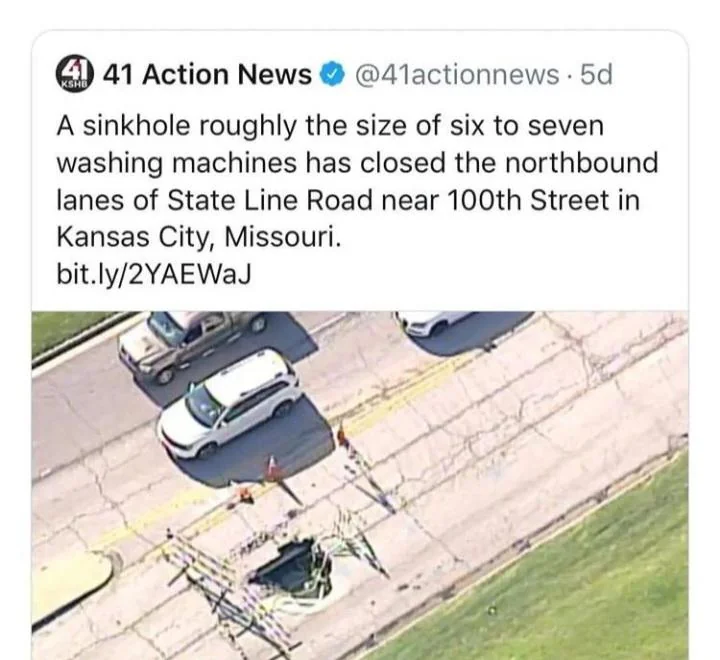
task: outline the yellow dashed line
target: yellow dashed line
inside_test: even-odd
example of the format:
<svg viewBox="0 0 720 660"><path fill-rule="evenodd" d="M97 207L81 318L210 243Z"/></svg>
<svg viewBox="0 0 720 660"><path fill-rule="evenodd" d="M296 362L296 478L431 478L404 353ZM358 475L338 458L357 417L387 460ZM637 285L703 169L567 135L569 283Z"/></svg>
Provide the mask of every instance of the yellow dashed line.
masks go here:
<svg viewBox="0 0 720 660"><path fill-rule="evenodd" d="M345 429L349 436L358 435L366 431L394 412L438 386L449 378L460 369L472 362L474 358L465 355L460 358L453 358L430 369L414 382L399 390L386 400L379 403L368 411L348 420L345 424Z"/></svg>
<svg viewBox="0 0 720 660"><path fill-rule="evenodd" d="M346 432L350 438L362 434L396 411L431 390L439 386L459 370L472 362L477 356L477 351L444 360L431 366L392 393L387 399L381 400L366 411L361 411L350 418L343 421ZM180 493L162 505L138 517L126 527L117 528L103 535L93 546L98 549L107 549L112 545L131 537L177 511L192 505L207 503L217 491L206 487L197 487ZM189 538L197 536L223 523L233 512L225 506L228 499L193 523L183 529L183 534ZM253 496L256 500L274 487L273 483L253 485L250 489ZM164 544L144 556L146 561L159 558L163 553Z"/></svg>
<svg viewBox="0 0 720 660"><path fill-rule="evenodd" d="M203 504L209 500L216 491L206 487L195 487L179 493L164 504L137 517L126 527L118 527L104 534L92 547L99 549L105 549L114 544L141 532L160 520L174 512L196 504Z"/></svg>

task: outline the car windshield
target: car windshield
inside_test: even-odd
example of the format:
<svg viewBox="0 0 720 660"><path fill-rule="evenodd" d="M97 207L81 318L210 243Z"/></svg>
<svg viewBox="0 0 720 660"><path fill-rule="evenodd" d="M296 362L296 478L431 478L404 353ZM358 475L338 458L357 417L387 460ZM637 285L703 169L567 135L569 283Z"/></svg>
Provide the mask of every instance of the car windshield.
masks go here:
<svg viewBox="0 0 720 660"><path fill-rule="evenodd" d="M186 397L185 400L187 409L196 421L205 426L210 428L215 424L224 411L224 407L216 400L212 397L205 386L202 385L194 388Z"/></svg>
<svg viewBox="0 0 720 660"><path fill-rule="evenodd" d="M180 345L184 337L184 331L172 318L167 312L152 312L147 322L152 332L169 346L176 347Z"/></svg>

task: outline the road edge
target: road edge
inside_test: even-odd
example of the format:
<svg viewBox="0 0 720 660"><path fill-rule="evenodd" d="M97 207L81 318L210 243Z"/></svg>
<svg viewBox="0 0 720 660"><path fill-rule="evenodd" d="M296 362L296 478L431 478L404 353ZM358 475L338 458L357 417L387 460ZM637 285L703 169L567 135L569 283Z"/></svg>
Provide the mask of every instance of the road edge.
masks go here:
<svg viewBox="0 0 720 660"><path fill-rule="evenodd" d="M31 367L34 378L36 369L47 364L55 359L104 333L109 330L114 329L118 325L128 320L137 318L139 320L142 314L136 311L130 312L120 312L109 317L75 335L35 357L31 362Z"/></svg>
<svg viewBox="0 0 720 660"><path fill-rule="evenodd" d="M144 319L150 312L120 312L92 326L86 330L32 359L31 364L31 379L38 377L90 349L106 340L116 336ZM308 331L310 335L321 332L335 325L348 316L352 312L337 312L336 315Z"/></svg>
<svg viewBox="0 0 720 660"><path fill-rule="evenodd" d="M334 656L333 660L360 660L389 643L435 612L441 606L456 600L469 591L509 568L532 551L573 528L608 504L653 478L657 474L689 450L687 432L676 438L677 444L673 445L673 438L668 438L668 449L647 459L635 468L625 473L600 490L573 505L544 525L516 541L493 557L477 566L447 586L434 592L419 604L389 622L344 653Z"/></svg>
<svg viewBox="0 0 720 660"><path fill-rule="evenodd" d="M32 380L42 375L112 337L121 333L126 329L139 322L147 316L150 312L142 312L133 316L128 319L113 326L104 332L99 334L74 348L65 352L55 360L40 367L32 372ZM359 313L346 311L337 313L328 319L306 331L309 336L315 338L345 320ZM95 449L87 453L82 454L71 461L57 466L48 472L32 477L31 483L33 487L38 483L63 469L83 460L99 450ZM149 423L145 421L138 426L129 429L126 433L131 433ZM115 438L106 443L103 447L119 439Z"/></svg>

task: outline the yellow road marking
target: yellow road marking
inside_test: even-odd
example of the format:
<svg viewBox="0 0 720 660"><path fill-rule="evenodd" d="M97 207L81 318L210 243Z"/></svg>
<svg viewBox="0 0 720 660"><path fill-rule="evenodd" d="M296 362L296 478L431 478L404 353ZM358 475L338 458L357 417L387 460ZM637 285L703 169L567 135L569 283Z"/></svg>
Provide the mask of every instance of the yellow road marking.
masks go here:
<svg viewBox="0 0 720 660"><path fill-rule="evenodd" d="M474 360L475 356L464 355L459 357L452 358L429 369L420 377L401 388L387 399L374 406L367 411L347 420L345 427L347 433L350 437L359 435L375 425L383 419L447 380L459 370Z"/></svg>
<svg viewBox="0 0 720 660"><path fill-rule="evenodd" d="M160 520L174 512L196 504L205 504L217 492L205 486L191 488L179 493L167 502L137 517L126 527L118 527L102 535L92 546L97 549L105 549L114 544L141 532Z"/></svg>
<svg viewBox="0 0 720 660"><path fill-rule="evenodd" d="M431 390L438 387L465 366L474 361L480 351L459 355L434 364L401 386L385 399L382 399L366 410L361 410L348 419L342 420L347 434L351 439L368 430L396 411ZM152 525L178 511L197 504L204 504L213 498L218 491L204 486L189 489L179 493L168 501L131 521L127 526L119 527L104 534L91 547L98 549L107 549L114 544L138 534ZM223 523L233 512L224 505L231 499L226 497L216 507L182 530L184 537L193 538ZM253 498L257 499L271 490L275 484L254 484L250 488ZM163 544L143 557L145 561L159 558L167 544Z"/></svg>

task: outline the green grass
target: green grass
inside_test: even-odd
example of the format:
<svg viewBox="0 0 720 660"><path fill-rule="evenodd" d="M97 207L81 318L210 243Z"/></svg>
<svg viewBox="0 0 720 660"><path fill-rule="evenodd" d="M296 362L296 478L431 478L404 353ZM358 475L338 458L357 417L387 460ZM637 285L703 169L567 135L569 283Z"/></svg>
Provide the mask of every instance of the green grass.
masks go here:
<svg viewBox="0 0 720 660"><path fill-rule="evenodd" d="M590 660L676 660L688 657L687 453L646 484L627 493L589 517L586 521L536 550L504 572L433 613L393 641L368 656L368 660ZM497 609L493 616L488 612L492 605Z"/></svg>
<svg viewBox="0 0 720 660"><path fill-rule="evenodd" d="M32 317L32 358L72 337L102 320L117 312L33 312Z"/></svg>

